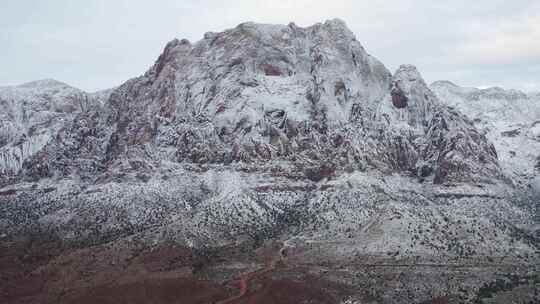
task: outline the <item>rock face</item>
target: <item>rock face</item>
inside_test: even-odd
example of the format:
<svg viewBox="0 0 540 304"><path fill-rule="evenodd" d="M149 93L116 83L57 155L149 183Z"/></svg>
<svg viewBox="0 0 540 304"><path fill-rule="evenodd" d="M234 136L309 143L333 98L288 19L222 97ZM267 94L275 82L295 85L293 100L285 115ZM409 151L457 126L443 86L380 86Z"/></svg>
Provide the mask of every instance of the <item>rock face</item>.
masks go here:
<svg viewBox="0 0 540 304"><path fill-rule="evenodd" d="M25 235L50 235L65 248L80 248L135 239L143 245L171 242L200 253L247 245L257 248L270 241L284 242L290 260L317 265L348 263L354 268L364 261L428 261L439 264L462 259L474 265L503 257L514 263L537 263L538 242L531 230L539 219L499 163L499 153L474 120L447 104L448 98L432 92L414 66L403 65L392 75L380 61L369 55L342 21L333 20L307 27L246 23L220 33L206 33L201 41L174 40L168 43L156 62L144 75L130 80L119 87L93 95L66 88L51 94L47 106L57 105L61 109L47 125L36 124L48 137L16 161L2 162L4 188L0 189L0 231L5 231L6 245ZM436 297L427 291L447 285L439 279L427 281L424 287L386 288L373 291L384 303L419 302ZM26 120L8 113L2 120L2 152L18 144L35 146L29 139ZM461 283L452 284L448 293L472 301L481 285L495 279L489 273L461 291ZM43 93L54 89L55 83L45 85L29 99L38 104ZM24 99L1 99L13 109L25 108ZM48 108L36 110L34 115L48 115ZM355 278L351 284L363 284Z"/></svg>
<svg viewBox="0 0 540 304"><path fill-rule="evenodd" d="M392 99L393 105L397 108L401 109L407 107L408 103L408 99L404 94L402 90L397 86L395 86L392 90L391 95L392 93Z"/></svg>

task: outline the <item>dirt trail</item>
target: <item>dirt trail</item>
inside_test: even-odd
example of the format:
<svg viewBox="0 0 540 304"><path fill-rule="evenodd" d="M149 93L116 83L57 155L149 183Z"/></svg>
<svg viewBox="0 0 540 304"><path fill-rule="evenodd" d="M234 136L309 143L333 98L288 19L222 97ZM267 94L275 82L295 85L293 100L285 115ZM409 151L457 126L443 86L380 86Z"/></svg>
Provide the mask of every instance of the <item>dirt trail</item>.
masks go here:
<svg viewBox="0 0 540 304"><path fill-rule="evenodd" d="M274 266L272 262L272 265L259 270L241 275L239 279L239 293L236 295L224 300L218 302L215 304L225 304L232 303L241 298L247 293L250 281L259 277L265 274L274 270Z"/></svg>
<svg viewBox="0 0 540 304"><path fill-rule="evenodd" d="M270 272L274 270L277 261L274 259L270 259L267 263L266 267L252 272L242 274L239 278L239 293L236 295L221 301L216 302L216 304L226 304L233 303L238 300L245 296L249 288L249 282ZM282 251L283 248L279 250L279 258L276 260L280 260L283 258Z"/></svg>

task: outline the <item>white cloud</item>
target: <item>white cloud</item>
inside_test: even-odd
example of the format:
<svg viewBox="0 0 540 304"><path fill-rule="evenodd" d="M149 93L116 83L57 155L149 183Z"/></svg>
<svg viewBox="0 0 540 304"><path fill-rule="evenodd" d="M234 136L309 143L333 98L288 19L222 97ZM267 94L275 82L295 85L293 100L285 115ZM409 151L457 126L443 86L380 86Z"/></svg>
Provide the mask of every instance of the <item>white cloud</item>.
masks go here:
<svg viewBox="0 0 540 304"><path fill-rule="evenodd" d="M493 65L510 64L518 62L540 62L540 15L538 16L529 16L507 20L493 24L484 24L478 21L471 24L471 29L465 41L457 46L452 55L457 59L458 63Z"/></svg>

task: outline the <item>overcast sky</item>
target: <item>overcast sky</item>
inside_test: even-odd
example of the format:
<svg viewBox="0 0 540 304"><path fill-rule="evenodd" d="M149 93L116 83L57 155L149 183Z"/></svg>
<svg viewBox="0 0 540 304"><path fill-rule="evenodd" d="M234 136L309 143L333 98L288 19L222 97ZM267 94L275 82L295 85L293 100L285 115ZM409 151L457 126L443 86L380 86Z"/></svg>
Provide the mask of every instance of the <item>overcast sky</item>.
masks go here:
<svg viewBox="0 0 540 304"><path fill-rule="evenodd" d="M134 0L0 0L0 85L11 85L44 78L54 78L88 91L93 91L115 86L132 77L140 75L153 63L166 43L174 38L185 38L196 42L208 31L220 31L246 21L286 24L293 21L302 27L333 18L343 19L368 51L393 71L403 62L417 65L427 82L443 79L467 86L499 86L529 91L540 90L540 0L458 0L446 1L424 0L329 0L319 1L195 0L138 1Z"/></svg>

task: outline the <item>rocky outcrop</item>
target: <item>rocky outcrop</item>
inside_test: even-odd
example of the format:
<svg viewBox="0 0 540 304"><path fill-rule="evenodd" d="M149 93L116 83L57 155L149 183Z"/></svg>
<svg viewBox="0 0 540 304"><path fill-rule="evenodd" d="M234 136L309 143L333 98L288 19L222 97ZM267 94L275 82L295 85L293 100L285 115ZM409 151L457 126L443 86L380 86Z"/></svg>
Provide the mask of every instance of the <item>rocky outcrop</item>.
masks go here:
<svg viewBox="0 0 540 304"><path fill-rule="evenodd" d="M391 94L392 96L392 102L395 107L399 109L401 109L407 107L408 103L408 99L404 94L397 84L392 88Z"/></svg>
<svg viewBox="0 0 540 304"><path fill-rule="evenodd" d="M436 183L444 183L449 181L484 180L489 176L502 178L498 165L496 151L492 144L473 125L466 116L447 107L436 97L428 87L415 67L408 65L402 65L394 75L390 101L380 103L378 111L378 115L386 121L388 136L396 139L400 146L397 153L401 169L412 171L421 179L429 179ZM406 107L396 107L396 100L406 100Z"/></svg>

